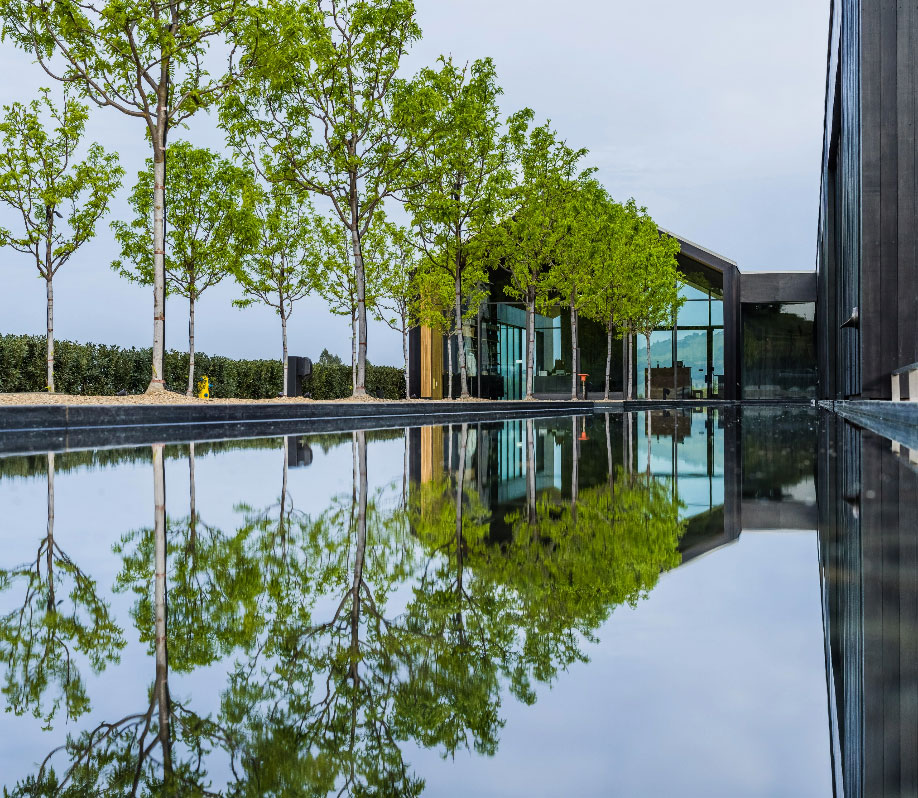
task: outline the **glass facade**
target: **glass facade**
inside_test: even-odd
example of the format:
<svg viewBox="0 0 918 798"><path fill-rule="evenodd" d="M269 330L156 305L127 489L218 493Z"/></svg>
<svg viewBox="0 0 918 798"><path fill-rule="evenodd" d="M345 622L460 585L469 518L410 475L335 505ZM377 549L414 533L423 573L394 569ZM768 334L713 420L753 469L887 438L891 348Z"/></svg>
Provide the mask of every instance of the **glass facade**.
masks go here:
<svg viewBox="0 0 918 798"><path fill-rule="evenodd" d="M742 304L742 399L766 398L816 398L815 302Z"/></svg>
<svg viewBox="0 0 918 798"><path fill-rule="evenodd" d="M527 351L526 312L524 304L507 302L488 302L481 306L479 318L468 321L465 327L466 360L469 377L469 390L474 395L495 399L522 399L524 395ZM540 395L571 395L573 362L570 317L566 309L558 309L553 315L535 314L535 331L534 392ZM601 324L581 318L578 325L581 373L587 373L587 390L595 393L604 389L607 343L606 333ZM454 336L448 343L444 337L444 386L448 378L449 357L452 362L454 396L459 394L458 346ZM613 339L610 375L610 390L622 391L622 351L620 339Z"/></svg>
<svg viewBox="0 0 918 798"><path fill-rule="evenodd" d="M685 301L679 311L675 328L657 330L652 333L650 343L650 357L651 399L691 399L722 398L724 391L724 345L723 274L680 256L679 267L685 281L679 293ZM647 354L646 339L640 337L634 342L635 382L635 397L647 399Z"/></svg>

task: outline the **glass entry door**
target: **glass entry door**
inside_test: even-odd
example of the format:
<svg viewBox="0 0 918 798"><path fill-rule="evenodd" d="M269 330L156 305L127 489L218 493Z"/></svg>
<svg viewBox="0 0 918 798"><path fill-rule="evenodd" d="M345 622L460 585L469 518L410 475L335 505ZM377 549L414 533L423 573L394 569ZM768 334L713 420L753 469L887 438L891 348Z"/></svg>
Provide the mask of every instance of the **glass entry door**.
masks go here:
<svg viewBox="0 0 918 798"><path fill-rule="evenodd" d="M498 348L500 376L504 379L504 399L522 399L523 391L525 356L525 331L518 327L500 323L498 333Z"/></svg>

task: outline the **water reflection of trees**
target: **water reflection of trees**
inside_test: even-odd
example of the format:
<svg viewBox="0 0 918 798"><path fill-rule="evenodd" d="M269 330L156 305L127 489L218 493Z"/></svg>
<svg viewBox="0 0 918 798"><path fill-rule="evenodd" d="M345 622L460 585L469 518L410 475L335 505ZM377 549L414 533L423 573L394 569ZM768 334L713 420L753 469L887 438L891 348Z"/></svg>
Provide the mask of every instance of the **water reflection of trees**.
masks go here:
<svg viewBox="0 0 918 798"><path fill-rule="evenodd" d="M47 484L47 524L45 534L39 539L33 560L13 567L0 569L0 593L21 591L16 608L0 617L0 657L6 664L3 692L10 709L17 714L30 712L50 725L62 705L67 719L74 719L88 710L89 700L80 671L80 659L85 659L96 673L117 659L124 642L121 629L112 617L108 603L101 597L97 584L62 547L55 535L55 453L48 453L46 462Z"/></svg>
<svg viewBox="0 0 918 798"><path fill-rule="evenodd" d="M17 791L24 795L106 795L211 794L210 762L228 761L228 795L418 795L425 785L402 755L407 740L450 756L463 748L494 755L500 742L502 692L507 689L522 702L535 702L538 683L550 683L562 670L586 657L586 645L618 604L633 604L653 587L662 571L678 564L679 506L669 482L615 468L603 485L578 486L578 429L574 421L571 497L550 489L536 494L533 425L526 424L527 496L524 507L500 519L512 534L491 536L492 513L466 470L479 439L465 424L459 429L457 465L406 491L370 492L365 433L352 433L353 487L315 515L298 510L289 491L285 451L279 500L266 507L238 506L243 522L230 535L205 522L195 507L193 454L190 461L190 514L166 519L162 448L153 447L154 525L126 533L115 549L123 561L115 589L135 594L130 614L141 641L149 647L152 680L136 711L69 737ZM202 668L231 660L218 711L207 717L170 693L170 674Z"/></svg>

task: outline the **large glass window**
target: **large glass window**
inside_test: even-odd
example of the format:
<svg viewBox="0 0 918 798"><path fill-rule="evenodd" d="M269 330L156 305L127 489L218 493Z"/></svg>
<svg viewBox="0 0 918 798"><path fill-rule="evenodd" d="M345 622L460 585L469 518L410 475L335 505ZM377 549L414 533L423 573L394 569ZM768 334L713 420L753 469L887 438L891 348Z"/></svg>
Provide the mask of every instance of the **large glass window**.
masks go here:
<svg viewBox="0 0 918 798"><path fill-rule="evenodd" d="M816 396L815 302L742 304L743 353L742 372L742 394L744 399L757 398L812 398Z"/></svg>
<svg viewBox="0 0 918 798"><path fill-rule="evenodd" d="M716 398L722 396L724 379L723 324L723 274L680 255L678 265L684 281L679 293L685 300L678 312L675 330L658 330L653 333L651 357L651 399ZM635 344L635 396L646 399L646 359L644 339L639 339Z"/></svg>

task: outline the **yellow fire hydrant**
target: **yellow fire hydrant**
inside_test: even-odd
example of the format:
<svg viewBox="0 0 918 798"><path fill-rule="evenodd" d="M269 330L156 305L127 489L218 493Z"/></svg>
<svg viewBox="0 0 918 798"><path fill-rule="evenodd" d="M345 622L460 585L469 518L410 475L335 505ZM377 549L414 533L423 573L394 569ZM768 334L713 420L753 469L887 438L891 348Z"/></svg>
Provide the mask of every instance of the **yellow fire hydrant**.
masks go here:
<svg viewBox="0 0 918 798"><path fill-rule="evenodd" d="M207 399L211 398L209 376L203 375L198 382L198 398Z"/></svg>

